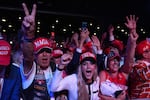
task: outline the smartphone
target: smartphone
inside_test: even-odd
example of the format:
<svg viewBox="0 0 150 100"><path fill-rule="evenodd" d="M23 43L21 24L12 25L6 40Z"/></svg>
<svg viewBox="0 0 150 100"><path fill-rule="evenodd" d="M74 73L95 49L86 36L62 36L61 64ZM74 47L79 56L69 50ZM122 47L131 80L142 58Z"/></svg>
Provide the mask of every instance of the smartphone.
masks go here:
<svg viewBox="0 0 150 100"><path fill-rule="evenodd" d="M84 30L87 28L87 22L82 22L82 24L81 29Z"/></svg>
<svg viewBox="0 0 150 100"><path fill-rule="evenodd" d="M115 94L115 98L116 98L120 95L123 90L118 90L120 91L116 91Z"/></svg>

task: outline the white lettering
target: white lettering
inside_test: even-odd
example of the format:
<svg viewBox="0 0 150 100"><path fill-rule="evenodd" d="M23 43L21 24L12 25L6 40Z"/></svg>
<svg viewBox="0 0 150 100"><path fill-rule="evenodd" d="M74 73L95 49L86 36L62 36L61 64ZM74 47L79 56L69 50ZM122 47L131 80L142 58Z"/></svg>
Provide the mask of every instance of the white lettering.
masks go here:
<svg viewBox="0 0 150 100"><path fill-rule="evenodd" d="M9 46L0 46L0 50L10 50Z"/></svg>
<svg viewBox="0 0 150 100"><path fill-rule="evenodd" d="M34 42L35 46L36 46L36 48L42 45L49 45L48 41L44 39Z"/></svg>
<svg viewBox="0 0 150 100"><path fill-rule="evenodd" d="M8 53L8 51L0 51L0 55L7 55Z"/></svg>

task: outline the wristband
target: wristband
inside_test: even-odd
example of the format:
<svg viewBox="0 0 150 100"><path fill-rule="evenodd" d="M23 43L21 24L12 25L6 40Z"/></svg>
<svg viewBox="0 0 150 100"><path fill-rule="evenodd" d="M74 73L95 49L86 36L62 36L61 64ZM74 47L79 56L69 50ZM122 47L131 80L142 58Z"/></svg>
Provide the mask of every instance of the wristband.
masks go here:
<svg viewBox="0 0 150 100"><path fill-rule="evenodd" d="M23 41L26 42L32 42L35 38L36 37L29 39L24 36L24 37Z"/></svg>

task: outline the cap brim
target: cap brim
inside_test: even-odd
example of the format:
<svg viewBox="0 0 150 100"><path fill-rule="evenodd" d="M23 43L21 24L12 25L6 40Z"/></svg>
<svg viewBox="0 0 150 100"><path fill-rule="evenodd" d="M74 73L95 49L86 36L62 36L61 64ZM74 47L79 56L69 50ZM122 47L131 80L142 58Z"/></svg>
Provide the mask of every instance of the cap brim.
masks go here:
<svg viewBox="0 0 150 100"><path fill-rule="evenodd" d="M113 56L115 57L108 58L108 60L117 59L119 62L121 59L121 57L119 56Z"/></svg>
<svg viewBox="0 0 150 100"><path fill-rule="evenodd" d="M40 52L41 50L45 49L49 49L51 53L52 49L53 48L48 47L44 47L42 48L41 48L37 51L34 53L36 54Z"/></svg>
<svg viewBox="0 0 150 100"><path fill-rule="evenodd" d="M96 60L94 58L90 57L87 57L85 58L81 61L79 62L82 63L85 61L91 61L92 63L96 63Z"/></svg>

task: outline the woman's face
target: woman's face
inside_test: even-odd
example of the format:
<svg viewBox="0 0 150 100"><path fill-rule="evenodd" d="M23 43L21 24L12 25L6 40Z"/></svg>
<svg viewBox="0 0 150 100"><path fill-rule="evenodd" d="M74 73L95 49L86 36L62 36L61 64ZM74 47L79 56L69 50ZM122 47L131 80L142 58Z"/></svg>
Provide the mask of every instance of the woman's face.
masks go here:
<svg viewBox="0 0 150 100"><path fill-rule="evenodd" d="M118 72L119 68L119 61L118 60L114 58L115 59L113 59L108 62L109 71L112 72Z"/></svg>
<svg viewBox="0 0 150 100"><path fill-rule="evenodd" d="M96 68L96 65L94 64L90 61L84 61L81 65L81 69L84 76L87 81L92 81Z"/></svg>

